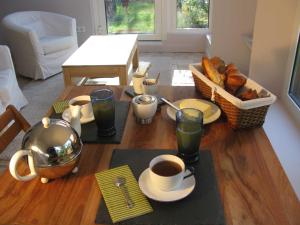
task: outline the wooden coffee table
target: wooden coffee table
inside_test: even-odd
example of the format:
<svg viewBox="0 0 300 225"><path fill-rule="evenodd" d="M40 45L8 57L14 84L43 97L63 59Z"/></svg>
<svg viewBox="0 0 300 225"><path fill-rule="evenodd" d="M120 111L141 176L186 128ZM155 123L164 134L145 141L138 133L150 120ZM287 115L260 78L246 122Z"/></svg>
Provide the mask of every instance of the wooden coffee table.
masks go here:
<svg viewBox="0 0 300 225"><path fill-rule="evenodd" d="M119 145L113 144L84 144L79 165L79 170L77 174L71 174L59 179L53 180L47 184L42 184L38 178L27 182L16 181L10 174L8 170L0 177L0 224L53 225L61 224L66 225L87 225L94 224L101 197L102 197L94 175L97 172L108 169L113 149L149 149L177 149L175 129L175 122L168 117L166 111L166 106L162 106L161 111L157 113L152 123L148 125L136 124L132 108L130 108L122 141ZM225 119L221 119L205 126L205 132L201 142L201 150L208 150L212 153L219 191L223 203L227 225L299 225L300 217L300 206L299 201L286 176L263 129L264 128L248 129L235 131L231 129ZM159 93L166 98L173 102L184 98L197 98L202 97L196 92L194 87L175 87L165 86L159 88ZM61 94L60 99L70 99L76 96L89 94L100 86L70 86ZM126 101L132 100L124 92L124 88L120 86L109 87L114 91L115 99ZM23 162L18 170L21 174L28 170ZM201 185L201 180L197 185ZM168 203L171 208L172 203ZM48 113L52 112L52 108Z"/></svg>
<svg viewBox="0 0 300 225"><path fill-rule="evenodd" d="M120 85L127 85L128 75L128 71L131 61L134 69L138 67L138 58L137 35L127 34L129 35L107 35L91 36L65 61L62 67L63 68L64 80L65 86L72 85L72 78L77 77L99 78L106 77L104 78L119 77Z"/></svg>

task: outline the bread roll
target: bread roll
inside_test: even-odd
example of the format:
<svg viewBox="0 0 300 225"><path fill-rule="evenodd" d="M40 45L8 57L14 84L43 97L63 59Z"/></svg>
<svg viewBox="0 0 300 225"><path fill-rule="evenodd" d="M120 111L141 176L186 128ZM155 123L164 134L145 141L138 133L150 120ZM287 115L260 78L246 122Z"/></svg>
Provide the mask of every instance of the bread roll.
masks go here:
<svg viewBox="0 0 300 225"><path fill-rule="evenodd" d="M256 90L248 89L245 90L237 96L242 100L245 101L254 99L259 98L258 94Z"/></svg>
<svg viewBox="0 0 300 225"><path fill-rule="evenodd" d="M233 73L238 74L236 73L240 73L240 72L236 66L236 65L232 63L227 65L225 73L228 75Z"/></svg>
<svg viewBox="0 0 300 225"><path fill-rule="evenodd" d="M226 90L230 93L234 95L235 95L240 88L244 86L246 82L246 78L244 77L240 74L231 74L227 76L226 85Z"/></svg>
<svg viewBox="0 0 300 225"><path fill-rule="evenodd" d="M224 74L226 70L225 62L219 57L216 56L210 59L211 64L212 63L215 68L216 69L217 69L219 73Z"/></svg>
<svg viewBox="0 0 300 225"><path fill-rule="evenodd" d="M223 88L224 88L224 79L223 81L222 76L218 71L213 65L208 58L209 57L203 57L202 60L202 66L204 71L208 77L211 81L217 84Z"/></svg>

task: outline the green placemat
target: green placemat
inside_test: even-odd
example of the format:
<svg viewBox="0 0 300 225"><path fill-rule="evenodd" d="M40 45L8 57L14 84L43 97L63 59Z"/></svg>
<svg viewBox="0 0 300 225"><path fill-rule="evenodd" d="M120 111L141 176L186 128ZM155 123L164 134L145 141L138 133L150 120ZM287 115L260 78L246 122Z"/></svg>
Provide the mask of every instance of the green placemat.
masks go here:
<svg viewBox="0 0 300 225"><path fill-rule="evenodd" d="M65 100L61 101L55 101L57 102L53 103L53 107L55 111L55 113L63 113L65 109L69 107L69 101Z"/></svg>
<svg viewBox="0 0 300 225"><path fill-rule="evenodd" d="M113 223L119 222L128 219L146 214L152 212L153 210L150 204L139 188L137 181L128 165L118 167L95 174L97 181L101 191L109 213ZM133 208L129 209L126 204L125 199L123 195L121 190L114 184L114 181L118 175L126 178L126 185L129 195L131 199L134 204Z"/></svg>

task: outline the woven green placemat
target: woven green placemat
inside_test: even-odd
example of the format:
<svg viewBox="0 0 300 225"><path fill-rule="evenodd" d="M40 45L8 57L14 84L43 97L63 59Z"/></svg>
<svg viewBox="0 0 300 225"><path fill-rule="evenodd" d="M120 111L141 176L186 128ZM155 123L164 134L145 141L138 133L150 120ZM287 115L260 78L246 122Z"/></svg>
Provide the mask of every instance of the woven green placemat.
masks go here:
<svg viewBox="0 0 300 225"><path fill-rule="evenodd" d="M53 103L53 107L55 111L55 113L63 113L65 109L69 107L69 101L65 100L61 100L63 101L55 101L57 102Z"/></svg>
<svg viewBox="0 0 300 225"><path fill-rule="evenodd" d="M138 184L131 170L128 165L124 165L95 174L98 183L111 218L114 223L122 221L131 218L149 213L153 211L152 207L144 195L139 188ZM119 176L126 178L126 185L129 195L131 199L134 204L133 208L129 209L126 204L125 199L121 191L114 183L115 179Z"/></svg>

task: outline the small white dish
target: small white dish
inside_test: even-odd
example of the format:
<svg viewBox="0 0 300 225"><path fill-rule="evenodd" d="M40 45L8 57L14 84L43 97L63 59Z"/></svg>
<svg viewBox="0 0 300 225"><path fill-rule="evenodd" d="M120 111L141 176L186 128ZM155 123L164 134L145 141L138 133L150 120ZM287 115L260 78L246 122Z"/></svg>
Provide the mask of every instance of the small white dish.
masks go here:
<svg viewBox="0 0 300 225"><path fill-rule="evenodd" d="M203 122L204 124L208 124L213 122L217 120L220 116L221 115L221 111L219 107L213 103L205 100L199 99L182 99L172 103L179 108L182 101L197 101L203 103L209 104L211 107L211 112L209 116L205 117L204 116ZM176 121L176 110L168 106L167 109L167 114L172 120ZM198 105L193 103L194 107L192 107L201 111L201 108L197 107Z"/></svg>
<svg viewBox="0 0 300 225"><path fill-rule="evenodd" d="M157 201L164 202L170 202L177 201L186 197L194 190L196 182L194 176L191 176L183 180L183 181L180 186L175 189L176 190L168 191L163 191L155 187L151 182L149 174L150 170L148 167L147 169L143 171L139 178L139 186L142 192L149 198Z"/></svg>
<svg viewBox="0 0 300 225"><path fill-rule="evenodd" d="M62 118L68 122L70 122L71 118L71 113L69 108L67 108L67 110L66 108L62 114ZM94 120L94 116L92 112L89 117L81 117L80 119L80 123L83 124L88 123Z"/></svg>

